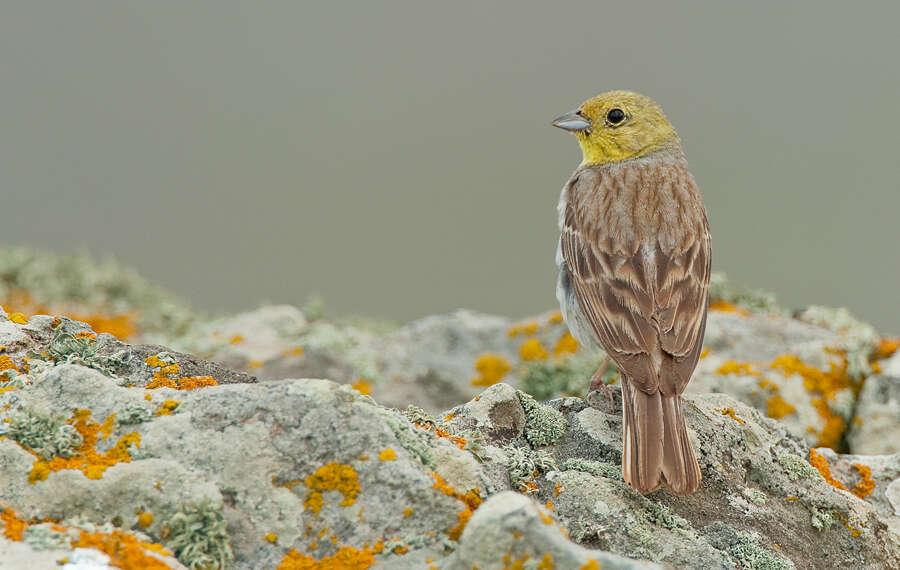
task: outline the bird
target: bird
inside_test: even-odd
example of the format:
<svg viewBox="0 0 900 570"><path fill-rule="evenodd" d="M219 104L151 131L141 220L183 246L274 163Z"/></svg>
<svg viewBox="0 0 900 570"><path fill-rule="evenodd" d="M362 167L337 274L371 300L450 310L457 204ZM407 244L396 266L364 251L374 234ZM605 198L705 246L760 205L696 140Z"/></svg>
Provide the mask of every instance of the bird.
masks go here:
<svg viewBox="0 0 900 570"><path fill-rule="evenodd" d="M563 187L558 206L560 237L556 257L558 268L557 296L563 317L572 335L587 349L602 350L617 364L622 376L623 439L622 470L626 483L644 495L663 487L676 494L689 494L700 488L702 474L686 428L681 398L699 359L705 331L711 261L711 240L706 211L694 177L690 173L679 137L659 105L648 97L629 91L609 91L585 101L577 109L553 119L552 125L575 134L584 158ZM602 386L603 361L587 392Z"/></svg>

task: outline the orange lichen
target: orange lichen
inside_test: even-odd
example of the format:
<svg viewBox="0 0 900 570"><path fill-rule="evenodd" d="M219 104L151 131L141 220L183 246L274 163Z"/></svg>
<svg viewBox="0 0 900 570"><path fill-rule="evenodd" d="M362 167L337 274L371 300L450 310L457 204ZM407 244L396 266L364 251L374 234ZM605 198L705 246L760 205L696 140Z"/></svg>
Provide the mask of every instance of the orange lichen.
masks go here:
<svg viewBox="0 0 900 570"><path fill-rule="evenodd" d="M832 486L839 489L846 490L845 486L841 482L834 478L832 474L826 458L815 449L811 448L809 452L810 460L810 464L817 469L824 479Z"/></svg>
<svg viewBox="0 0 900 570"><path fill-rule="evenodd" d="M554 490L555 496L559 496L560 493L563 487L563 484L558 482Z"/></svg>
<svg viewBox="0 0 900 570"><path fill-rule="evenodd" d="M110 533L90 533L82 531L79 540L73 543L73 548L94 548L110 556L110 565L127 570L137 568L144 570L168 570L169 566L157 558L147 553L148 550L170 555L161 545L142 541L117 529Z"/></svg>
<svg viewBox="0 0 900 570"><path fill-rule="evenodd" d="M10 356L3 354L5 355L0 355L0 372L8 370L14 370L18 371L17 367L14 364Z"/></svg>
<svg viewBox="0 0 900 570"><path fill-rule="evenodd" d="M520 357L525 361L546 359L549 355L541 343L538 339L529 339L522 343L520 347Z"/></svg>
<svg viewBox="0 0 900 570"><path fill-rule="evenodd" d="M471 384L477 386L490 386L500 381L511 368L509 361L503 355L485 353L478 357L474 366L479 375L471 378Z"/></svg>
<svg viewBox="0 0 900 570"><path fill-rule="evenodd" d="M873 354L875 360L888 358L894 354L900 347L900 339L889 339L885 338L881 339Z"/></svg>
<svg viewBox="0 0 900 570"><path fill-rule="evenodd" d="M727 416L738 422L740 424L744 424L744 420L736 416L734 409L730 407L726 408L720 409L717 408L716 410L723 415Z"/></svg>
<svg viewBox="0 0 900 570"><path fill-rule="evenodd" d="M304 348L301 346L291 348L287 349L282 352L282 356L290 357L293 356L302 356L304 352Z"/></svg>
<svg viewBox="0 0 900 570"><path fill-rule="evenodd" d="M463 510L457 513L458 520L458 524L447 531L447 536L453 540L458 540L469 521L474 511L480 506L483 501L477 488L472 489L464 494L459 492L449 485L446 482L440 475L433 471L429 473L435 480L433 488L448 496L454 497L461 501L465 506Z"/></svg>
<svg viewBox="0 0 900 570"><path fill-rule="evenodd" d="M780 395L777 394L766 400L767 410L767 416L776 419L780 419L796 411L796 407L784 400Z"/></svg>
<svg viewBox="0 0 900 570"><path fill-rule="evenodd" d="M397 455L394 449L390 448L386 448L380 452L377 458L382 461L394 461L397 459Z"/></svg>
<svg viewBox="0 0 900 570"><path fill-rule="evenodd" d="M104 442L111 435L115 428L115 413L113 413L108 416L100 426L99 431L101 435L101 438Z"/></svg>
<svg viewBox="0 0 900 570"><path fill-rule="evenodd" d="M27 526L27 522L19 518L18 518L13 510L9 508L5 508L0 514L0 522L4 523L3 536L6 538L15 541L21 541L23 538L24 531Z"/></svg>
<svg viewBox="0 0 900 570"><path fill-rule="evenodd" d="M579 342L573 337L569 331L566 331L555 344L553 350L554 356L559 357L568 354L574 354L579 349Z"/></svg>
<svg viewBox="0 0 900 570"><path fill-rule="evenodd" d="M364 570L370 568L374 563L374 551L367 549L358 549L344 545L335 554L317 561L309 555L301 553L294 549L290 550L281 561L276 570Z"/></svg>
<svg viewBox="0 0 900 570"><path fill-rule="evenodd" d="M252 360L248 362L248 367L252 369L260 368L265 364L261 361L257 360Z"/></svg>
<svg viewBox="0 0 900 570"><path fill-rule="evenodd" d="M861 480L856 484L851 492L862 500L873 492L876 485L871 476L872 474L871 468L865 465L858 463L854 463L854 466L860 474Z"/></svg>
<svg viewBox="0 0 900 570"><path fill-rule="evenodd" d="M414 423L413 425L421 429L432 432L439 438L447 439L452 442L461 449L465 449L467 442L465 438L459 436L455 436L451 434L445 429L429 424L424 424Z"/></svg>
<svg viewBox="0 0 900 570"><path fill-rule="evenodd" d="M372 387L371 383L367 381L360 377L356 382L350 385L362 395L371 395L371 391Z"/></svg>
<svg viewBox="0 0 900 570"><path fill-rule="evenodd" d="M723 300L718 299L713 301L709 305L709 309L717 311L735 313L742 316L748 316L749 312L740 308L733 304Z"/></svg>
<svg viewBox="0 0 900 570"><path fill-rule="evenodd" d="M183 377L178 380L180 385L178 389L187 391L210 386L217 386L218 382L211 376L198 376L194 377Z"/></svg>
<svg viewBox="0 0 900 570"><path fill-rule="evenodd" d="M88 338L86 339L96 340L97 336L96 333L88 331L83 331L75 334L75 338L81 339Z"/></svg>
<svg viewBox="0 0 900 570"><path fill-rule="evenodd" d="M324 502L322 493L326 491L339 491L343 496L340 506L350 506L354 504L357 496L361 489L357 473L352 466L335 462L329 462L307 477L305 483L309 491L304 502L305 507L315 513L319 512Z"/></svg>
<svg viewBox="0 0 900 570"><path fill-rule="evenodd" d="M728 360L719 367L715 373L724 375L733 374L749 375L758 376L759 374L753 370L751 363L742 363L732 360Z"/></svg>
<svg viewBox="0 0 900 570"><path fill-rule="evenodd" d="M601 570L600 566L596 559L591 559L581 566L578 570Z"/></svg>
<svg viewBox="0 0 900 570"><path fill-rule="evenodd" d="M83 438L82 443L70 458L55 457L48 461L37 458L29 475L29 482L34 484L38 481L46 480L51 472L67 469L80 470L88 479L100 479L108 468L116 464L131 461L130 446L140 447L140 435L135 432L131 432L121 437L114 446L104 453L98 452L95 447L99 439L101 428L100 424L90 419L90 410L76 410L72 418L67 420Z"/></svg>
<svg viewBox="0 0 900 570"><path fill-rule="evenodd" d="M553 511L555 511L555 508L553 503L552 500L548 500L545 504L545 506L548 510Z"/></svg>

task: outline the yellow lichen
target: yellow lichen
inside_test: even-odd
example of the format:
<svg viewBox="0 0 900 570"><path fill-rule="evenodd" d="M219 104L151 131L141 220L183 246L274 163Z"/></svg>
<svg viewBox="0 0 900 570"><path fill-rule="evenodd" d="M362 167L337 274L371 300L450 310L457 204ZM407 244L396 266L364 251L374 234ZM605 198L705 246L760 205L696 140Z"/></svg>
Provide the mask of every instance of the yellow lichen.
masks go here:
<svg viewBox="0 0 900 570"><path fill-rule="evenodd" d="M471 384L477 386L490 386L500 381L511 368L509 361L502 355L485 353L481 355L475 362L475 366L478 376L471 378Z"/></svg>
<svg viewBox="0 0 900 570"><path fill-rule="evenodd" d="M520 357L526 361L547 359L548 354L542 344L538 339L529 339L521 344L520 349Z"/></svg>
<svg viewBox="0 0 900 570"><path fill-rule="evenodd" d="M407 518L413 514L414 513L414 509L410 508L406 508L403 512L405 518Z"/></svg>
<svg viewBox="0 0 900 570"><path fill-rule="evenodd" d="M248 362L248 367L252 369L260 368L265 364L261 361L257 360L252 360Z"/></svg>
<svg viewBox="0 0 900 570"><path fill-rule="evenodd" d="M244 336L239 334L235 334L230 338L228 342L233 345L243 343L245 340Z"/></svg>
<svg viewBox="0 0 900 570"><path fill-rule="evenodd" d="M563 322L563 317L561 312L557 310L552 313L548 318L548 324L558 324Z"/></svg>
<svg viewBox="0 0 900 570"><path fill-rule="evenodd" d="M889 339L885 338L880 340L880 341L874 352L873 356L876 360L888 358L894 354L900 347L900 339Z"/></svg>
<svg viewBox="0 0 900 570"><path fill-rule="evenodd" d="M14 312L8 315L8 319L14 323L22 325L27 324L28 320L24 314L20 312Z"/></svg>
<svg viewBox="0 0 900 570"><path fill-rule="evenodd" d="M273 533L267 533L262 539L270 543L276 543L278 539L277 535Z"/></svg>
<svg viewBox="0 0 900 570"><path fill-rule="evenodd" d="M302 356L304 352L304 348L301 346L291 348L287 349L282 352L282 355L288 357L292 357Z"/></svg>
<svg viewBox="0 0 900 570"><path fill-rule="evenodd" d="M727 375L732 374L751 375L758 376L758 373L754 371L750 363L742 363L732 360L728 360L719 367L716 371L717 374Z"/></svg>
<svg viewBox="0 0 900 570"><path fill-rule="evenodd" d="M319 512L324 502L322 493L328 491L337 491L344 495L340 505L345 507L353 505L357 496L361 489L357 473L352 466L335 462L329 462L307 477L305 483L309 490L304 504L307 509L315 513Z"/></svg>
<svg viewBox="0 0 900 570"><path fill-rule="evenodd" d="M0 373L9 369L18 371L12 360L10 356L4 354L0 356Z"/></svg>
<svg viewBox="0 0 900 570"><path fill-rule="evenodd" d="M701 350L701 352L699 356L700 359L705 359L711 352L711 348L707 347L706 347Z"/></svg>
<svg viewBox="0 0 900 570"><path fill-rule="evenodd" d="M559 357L568 354L574 354L579 349L579 342L572 336L570 332L566 331L559 339L554 346L553 351L554 356Z"/></svg>
<svg viewBox="0 0 900 570"><path fill-rule="evenodd" d="M538 326L537 322L533 321L527 322L512 326L508 331L508 336L513 337L521 334L528 335L532 335L538 330Z"/></svg>
<svg viewBox="0 0 900 570"><path fill-rule="evenodd" d="M796 407L784 400L780 395L777 394L766 400L767 410L767 416L776 419L780 419L796 411Z"/></svg>
<svg viewBox="0 0 900 570"><path fill-rule="evenodd" d="M20 541L23 539L24 531L27 526L27 522L17 517L13 509L7 508L0 512L0 522L4 523L3 536L8 539L15 541Z"/></svg>
<svg viewBox="0 0 900 570"><path fill-rule="evenodd" d="M101 438L104 442L111 435L115 428L115 413L113 413L108 416L100 426L100 430Z"/></svg>
<svg viewBox="0 0 900 570"><path fill-rule="evenodd" d="M601 570L600 566L596 559L591 559L581 566L579 570Z"/></svg>
<svg viewBox="0 0 900 570"><path fill-rule="evenodd" d="M386 448L380 452L377 458L382 461L394 461L397 459L397 455L393 448Z"/></svg>
<svg viewBox="0 0 900 570"><path fill-rule="evenodd" d="M146 529L152 525L154 518L152 513L146 512L141 512L138 516L137 522L139 526Z"/></svg>
<svg viewBox="0 0 900 570"><path fill-rule="evenodd" d="M166 399L156 411L156 415L160 416L167 415L171 415L176 408L180 405L180 402L172 399Z"/></svg>

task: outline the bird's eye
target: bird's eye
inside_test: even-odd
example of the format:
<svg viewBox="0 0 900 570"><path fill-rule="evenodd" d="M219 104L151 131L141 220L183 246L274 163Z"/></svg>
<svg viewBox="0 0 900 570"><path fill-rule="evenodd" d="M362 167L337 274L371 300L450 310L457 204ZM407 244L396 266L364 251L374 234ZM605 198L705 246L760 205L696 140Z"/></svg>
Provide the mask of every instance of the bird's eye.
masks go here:
<svg viewBox="0 0 900 570"><path fill-rule="evenodd" d="M614 108L609 111L606 116L607 120L610 124L615 125L621 123L626 117L625 112L618 108Z"/></svg>

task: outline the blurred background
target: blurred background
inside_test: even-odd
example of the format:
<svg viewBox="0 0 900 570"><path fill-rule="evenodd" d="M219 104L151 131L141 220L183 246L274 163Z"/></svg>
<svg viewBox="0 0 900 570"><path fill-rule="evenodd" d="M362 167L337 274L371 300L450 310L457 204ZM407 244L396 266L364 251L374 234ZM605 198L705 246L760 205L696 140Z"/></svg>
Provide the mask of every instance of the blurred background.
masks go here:
<svg viewBox="0 0 900 570"><path fill-rule="evenodd" d="M823 304L847 307L885 332L900 332L897 212L900 208L900 83L896 4L867 9L820 1L813 7L784 2L663 4L538 2L246 3L216 2L7 2L0 23L0 242L63 252L81 250L115 258L207 310L239 310L266 301L298 304L319 293L332 311L403 320L462 307L517 317L554 307L556 206L560 188L581 158L574 138L548 125L551 119L598 92L625 87L659 100L679 132L709 212L714 242L714 267L742 284L773 290L785 305Z"/></svg>

